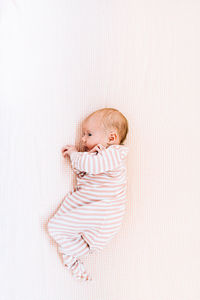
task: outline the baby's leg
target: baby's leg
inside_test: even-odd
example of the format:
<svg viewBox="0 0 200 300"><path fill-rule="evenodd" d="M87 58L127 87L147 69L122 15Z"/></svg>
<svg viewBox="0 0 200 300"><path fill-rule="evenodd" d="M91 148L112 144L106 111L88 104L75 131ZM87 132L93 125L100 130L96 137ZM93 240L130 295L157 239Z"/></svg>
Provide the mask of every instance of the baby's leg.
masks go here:
<svg viewBox="0 0 200 300"><path fill-rule="evenodd" d="M59 224L54 222L59 220L54 218L53 218L49 221L48 226L48 231L51 237L56 241L59 246L59 252L62 253L70 255L76 257L80 257L86 255L90 250L90 248L86 241L82 237L81 233L75 232L74 233L67 228L64 224Z"/></svg>
<svg viewBox="0 0 200 300"><path fill-rule="evenodd" d="M87 280L91 280L91 277L87 273L80 259L80 258L88 253L90 249L89 246L80 234L74 230L67 227L63 222L63 218L61 221L59 217L54 217L49 221L48 226L48 230L50 235L57 243L59 245L58 250L62 254L63 260L64 265L69 269L71 269L73 276L79 279Z"/></svg>
<svg viewBox="0 0 200 300"><path fill-rule="evenodd" d="M49 233L59 246L59 251L63 255L64 264L69 268L73 270L73 274L76 274L78 278L80 273L84 274L83 267L82 263L80 262L80 258L90 252L90 245L93 249L100 247L101 240L99 240L99 228L101 228L104 223L105 213L105 207L102 208L102 204L97 202L88 204L80 203L85 205L78 206L78 205L70 210L65 208L69 206L68 199L66 198L62 205L53 218L49 221L48 225L48 229ZM78 194L75 195L78 197Z"/></svg>

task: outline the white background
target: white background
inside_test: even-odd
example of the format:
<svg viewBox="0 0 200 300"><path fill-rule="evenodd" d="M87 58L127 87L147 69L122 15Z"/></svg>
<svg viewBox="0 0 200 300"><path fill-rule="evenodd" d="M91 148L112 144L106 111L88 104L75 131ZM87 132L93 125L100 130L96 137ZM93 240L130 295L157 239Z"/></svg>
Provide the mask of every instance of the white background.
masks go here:
<svg viewBox="0 0 200 300"><path fill-rule="evenodd" d="M199 189L200 151L200 82L200 2L196 0L131 0L87 0L83 1L77 0L3 0L0 5L0 182L1 209L0 214L1 300L134 300L200 300L200 193ZM75 183L70 164L61 157L61 148L66 144L74 144L80 120L93 111L103 107L113 107L118 109L129 119L129 133L126 143L130 149L128 163L128 205L121 231L101 253L92 254L85 259L85 264L93 279L92 283L80 283L74 280L63 265L55 244L51 240L46 231L46 223Z"/></svg>

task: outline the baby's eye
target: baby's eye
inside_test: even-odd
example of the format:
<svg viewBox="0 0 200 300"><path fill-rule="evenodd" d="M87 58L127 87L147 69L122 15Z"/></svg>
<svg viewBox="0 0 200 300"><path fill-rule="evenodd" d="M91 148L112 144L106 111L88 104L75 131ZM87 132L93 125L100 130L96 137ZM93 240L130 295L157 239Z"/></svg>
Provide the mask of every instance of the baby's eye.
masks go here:
<svg viewBox="0 0 200 300"><path fill-rule="evenodd" d="M92 134L90 133L87 134L90 136L92 136Z"/></svg>

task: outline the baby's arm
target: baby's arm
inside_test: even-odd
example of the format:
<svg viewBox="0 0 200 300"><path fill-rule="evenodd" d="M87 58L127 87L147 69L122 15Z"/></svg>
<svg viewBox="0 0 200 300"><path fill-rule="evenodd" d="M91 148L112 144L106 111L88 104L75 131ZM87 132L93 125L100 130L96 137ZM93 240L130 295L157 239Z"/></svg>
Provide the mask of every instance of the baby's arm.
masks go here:
<svg viewBox="0 0 200 300"><path fill-rule="evenodd" d="M110 147L106 148L102 148L102 150L96 153L83 152L79 152L73 151L70 153L70 157L72 165L73 168L79 171L88 173L89 174L98 174L103 173L107 171L112 170L118 167L125 158L128 153L128 148L126 147L119 147L121 148L115 147Z"/></svg>

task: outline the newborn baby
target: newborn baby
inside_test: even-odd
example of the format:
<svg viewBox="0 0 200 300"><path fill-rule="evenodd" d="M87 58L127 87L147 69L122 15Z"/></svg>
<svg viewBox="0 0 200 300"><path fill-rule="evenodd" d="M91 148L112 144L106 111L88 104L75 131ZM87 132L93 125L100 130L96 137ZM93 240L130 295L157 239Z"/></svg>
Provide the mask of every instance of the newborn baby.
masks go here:
<svg viewBox="0 0 200 300"><path fill-rule="evenodd" d="M118 110L111 108L106 108L95 111L91 114L83 121L82 128L82 144L85 152L78 152L75 146L67 145L61 150L64 157L69 156L73 170L77 175L77 187L67 194L63 202L55 215L48 223L48 231L51 237L57 242L59 251L62 255L64 264L70 270L75 278L85 280L91 280L91 276L87 273L81 260L83 256L94 251L102 250L105 246L116 234L120 229L126 206L127 176L126 169L126 160L128 152L128 148L122 144L126 138L128 131L128 123L125 117Z"/></svg>

